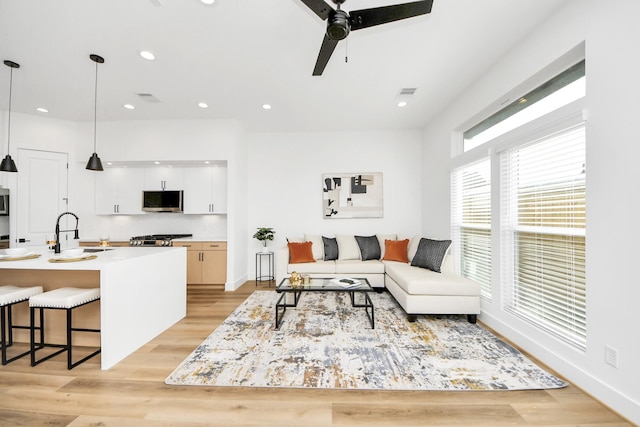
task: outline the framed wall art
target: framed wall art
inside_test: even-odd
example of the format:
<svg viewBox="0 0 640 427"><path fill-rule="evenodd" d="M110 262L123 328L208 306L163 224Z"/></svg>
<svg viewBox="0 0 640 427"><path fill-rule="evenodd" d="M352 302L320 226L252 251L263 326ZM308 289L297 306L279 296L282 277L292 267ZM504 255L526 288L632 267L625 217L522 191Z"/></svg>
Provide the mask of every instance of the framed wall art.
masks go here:
<svg viewBox="0 0 640 427"><path fill-rule="evenodd" d="M383 218L383 190L382 173L335 173L333 174L323 174L323 217L327 219L350 218Z"/></svg>

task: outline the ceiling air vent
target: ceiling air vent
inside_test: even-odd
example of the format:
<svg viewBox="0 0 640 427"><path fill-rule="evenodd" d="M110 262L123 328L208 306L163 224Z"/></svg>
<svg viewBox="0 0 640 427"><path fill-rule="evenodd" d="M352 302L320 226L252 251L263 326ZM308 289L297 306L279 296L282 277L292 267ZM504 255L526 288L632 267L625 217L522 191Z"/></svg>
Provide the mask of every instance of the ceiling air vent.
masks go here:
<svg viewBox="0 0 640 427"><path fill-rule="evenodd" d="M408 97L413 96L417 89L418 88L403 88L399 91L398 96L399 97Z"/></svg>
<svg viewBox="0 0 640 427"><path fill-rule="evenodd" d="M137 94L140 98L140 99L146 102L151 103L160 103L160 100L153 95L149 93L139 93Z"/></svg>

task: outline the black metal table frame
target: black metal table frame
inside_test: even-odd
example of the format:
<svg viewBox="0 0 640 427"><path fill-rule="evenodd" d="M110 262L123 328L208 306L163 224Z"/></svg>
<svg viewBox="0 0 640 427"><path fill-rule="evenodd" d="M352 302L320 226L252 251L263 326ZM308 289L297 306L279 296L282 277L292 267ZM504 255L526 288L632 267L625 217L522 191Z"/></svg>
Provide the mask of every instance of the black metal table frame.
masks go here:
<svg viewBox="0 0 640 427"><path fill-rule="evenodd" d="M269 282L275 279L274 272L274 252L257 252L255 256L256 272L256 279L255 281L257 286L259 282ZM267 256L268 272L267 276L262 274L262 257Z"/></svg>
<svg viewBox="0 0 640 427"><path fill-rule="evenodd" d="M372 329L375 329L375 325L374 306L368 293L373 290L370 286L369 289L358 289L354 290L346 289L291 289L281 290L279 285L276 289L277 292L282 294L276 303L275 322L275 329L278 330L282 322L285 312L288 307L297 307L299 301L303 292L348 292L351 300L352 307L357 308L364 308L368 318L369 318ZM356 292L364 295L364 303L355 303L355 297ZM287 294L292 294L294 295L294 299L293 303L287 303Z"/></svg>

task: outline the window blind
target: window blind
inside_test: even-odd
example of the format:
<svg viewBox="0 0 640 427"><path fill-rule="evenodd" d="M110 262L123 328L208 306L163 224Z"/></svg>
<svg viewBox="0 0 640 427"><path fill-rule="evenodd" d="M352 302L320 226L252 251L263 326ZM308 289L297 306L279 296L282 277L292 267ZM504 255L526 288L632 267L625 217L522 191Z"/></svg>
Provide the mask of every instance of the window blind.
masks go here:
<svg viewBox="0 0 640 427"><path fill-rule="evenodd" d="M490 300L492 291L491 274L491 174L489 157L479 162L456 169L452 173L452 235L455 259L462 275L481 284L481 295Z"/></svg>
<svg viewBox="0 0 640 427"><path fill-rule="evenodd" d="M586 276L585 272L586 232L586 185L585 132L584 123L524 145L502 152L500 158L501 182L501 273L504 295L503 302L506 310L548 331L579 348L586 349Z"/></svg>

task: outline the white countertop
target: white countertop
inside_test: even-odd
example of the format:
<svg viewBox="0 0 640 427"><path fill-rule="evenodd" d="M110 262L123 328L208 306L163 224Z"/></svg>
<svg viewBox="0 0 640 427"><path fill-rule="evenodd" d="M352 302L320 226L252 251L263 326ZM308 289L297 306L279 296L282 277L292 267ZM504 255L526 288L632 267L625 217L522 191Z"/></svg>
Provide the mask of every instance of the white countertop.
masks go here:
<svg viewBox="0 0 640 427"><path fill-rule="evenodd" d="M228 238L201 236L192 236L194 237L186 238L180 238L172 239L172 241L183 242L226 242Z"/></svg>
<svg viewBox="0 0 640 427"><path fill-rule="evenodd" d="M108 248L104 251L90 253L90 255L96 255L98 258L74 262L49 262L49 259L61 256L55 254L45 246L29 248L31 252L40 253L40 257L32 259L13 261L0 261L0 269L27 269L50 270L100 270L105 266L138 258L147 257L160 252L173 251L185 251L185 248L177 247L157 247L153 246L135 247L120 247ZM102 248L92 248L84 247L85 251L88 249L104 249Z"/></svg>

